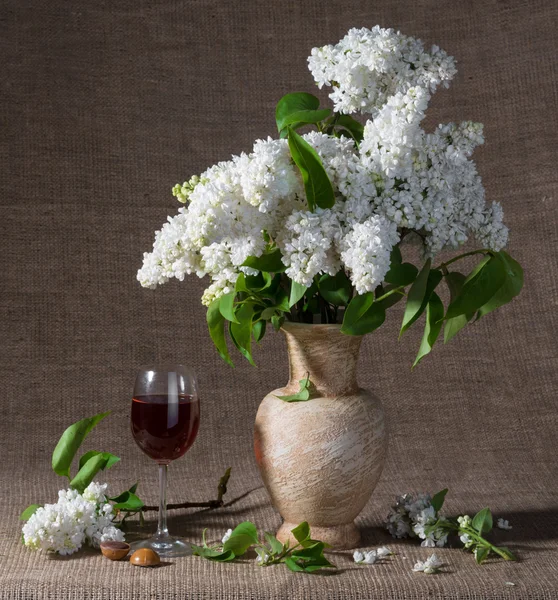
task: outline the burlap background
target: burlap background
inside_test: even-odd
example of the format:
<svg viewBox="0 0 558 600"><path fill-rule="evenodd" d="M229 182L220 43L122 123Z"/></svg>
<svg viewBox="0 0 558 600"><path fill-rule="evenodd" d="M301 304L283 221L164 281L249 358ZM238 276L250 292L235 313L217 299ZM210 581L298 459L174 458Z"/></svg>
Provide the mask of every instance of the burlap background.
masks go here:
<svg viewBox="0 0 558 600"><path fill-rule="evenodd" d="M558 594L557 540L556 395L557 225L556 210L556 3L536 1L294 1L21 1L3 2L0 12L1 78L1 361L2 390L0 500L2 509L0 587L3 598L298 598L555 598ZM53 501L62 482L50 471L50 450L64 427L74 420L109 408L114 412L89 439L88 447L115 451L123 461L106 476L115 491L139 478L141 495L152 504L156 499L156 467L134 446L127 424L135 367L155 360L184 361L198 370L202 392L203 424L195 447L171 469L169 501L209 499L225 466L234 467L228 499L238 501L221 511L176 514L170 523L175 530L197 540L204 526L215 536L247 517L269 530L280 523L260 482L251 452L252 421L260 398L287 378L282 336L269 334L256 354L258 369L239 361L234 371L221 362L207 337L200 281L172 282L154 292L141 289L134 278L143 252L152 246L153 232L176 207L169 187L221 159L250 148L254 139L274 134L274 104L284 92L314 89L305 61L311 47L337 41L351 26L372 26L378 22L442 46L458 58L460 73L450 90L437 93L429 112L429 124L470 118L486 123L487 144L475 155L490 198L503 202L511 230L511 251L526 267L526 288L518 301L462 332L448 347L440 347L412 374L409 368L420 339L418 328L397 343L398 310L384 328L367 340L361 362L362 381L385 400L391 431L389 458L379 488L360 519L369 545L391 542L380 526L394 494L412 490L435 490L448 485L448 512L473 511L486 505L512 521L514 529L497 537L522 557L518 565L494 561L480 568L460 549L439 552L448 567L435 578L410 572L414 559L429 554L412 543L397 544L398 556L383 566L356 568L347 553L335 558L342 571L334 576L295 576L283 568L258 569L253 562L222 566L191 557L151 572L111 563L94 554L56 561L24 550L20 544L18 514L28 503Z"/></svg>

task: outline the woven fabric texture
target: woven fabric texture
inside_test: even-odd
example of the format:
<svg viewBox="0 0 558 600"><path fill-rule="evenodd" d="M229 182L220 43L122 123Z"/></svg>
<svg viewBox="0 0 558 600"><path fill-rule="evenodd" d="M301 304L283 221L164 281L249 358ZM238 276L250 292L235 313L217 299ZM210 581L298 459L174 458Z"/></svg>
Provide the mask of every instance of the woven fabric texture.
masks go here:
<svg viewBox="0 0 558 600"><path fill-rule="evenodd" d="M306 599L548 599L558 597L558 512L556 371L558 349L555 338L558 290L556 188L557 97L556 71L558 6L555 2L490 0L464 2L424 0L188 1L21 0L3 2L0 12L0 118L1 268L0 371L2 394L0 491L1 523L0 597L18 599ZM396 306L384 327L364 341L360 381L383 399L391 429L388 459L380 484L361 517L365 546L391 544L398 555L381 565L358 568L347 551L332 557L340 569L333 575L300 576L282 567L260 568L251 560L222 566L196 558L178 559L157 570L142 570L86 552L64 560L35 554L21 547L19 513L27 504L54 501L62 482L50 471L50 452L63 429L74 420L108 409L113 412L88 439L87 449L111 450L123 460L105 476L115 492L139 480L139 492L150 505L156 502L156 468L133 443L128 423L133 380L137 366L155 361L185 362L198 371L202 393L202 427L193 449L170 469L169 502L209 500L225 467L233 466L226 507L213 511L177 511L170 516L170 529L198 541L205 526L214 540L241 520L252 519L263 530L274 530L281 523L262 486L252 454L252 425L260 398L287 378L286 352L281 334L269 334L256 352L257 369L238 359L234 371L221 362L206 333L205 312L199 301L204 284L195 278L169 283L154 292L140 288L135 278L143 253L151 247L154 232L177 207L169 187L274 132L274 105L284 92L315 89L305 61L312 46L335 42L351 27L380 23L439 45L458 58L459 75L449 90L435 94L426 125L469 119L484 122L487 142L475 155L490 199L502 202L511 231L510 251L526 268L525 290L512 304L462 331L447 347L440 346L413 372L409 369L420 341L420 327L396 341L401 311ZM497 532L496 539L519 555L518 564L494 560L479 568L471 556L456 548L439 551L446 567L435 577L411 572L413 563L431 552L412 542L393 543L381 525L396 493L437 490L448 486L447 513L472 512L486 506L512 522L512 532Z"/></svg>

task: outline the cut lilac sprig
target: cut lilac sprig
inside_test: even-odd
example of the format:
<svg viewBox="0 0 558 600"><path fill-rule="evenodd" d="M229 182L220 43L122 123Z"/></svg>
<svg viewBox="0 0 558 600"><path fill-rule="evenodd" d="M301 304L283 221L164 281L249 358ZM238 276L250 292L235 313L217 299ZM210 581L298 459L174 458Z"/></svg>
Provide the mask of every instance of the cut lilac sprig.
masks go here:
<svg viewBox="0 0 558 600"><path fill-rule="evenodd" d="M422 540L421 545L425 547L441 547L445 546L449 534L455 533L463 544L465 549L473 552L477 563L482 564L492 552L506 560L516 560L515 556L508 548L496 546L483 537L493 529L493 519L491 511L487 508L480 511L473 517L466 515L450 518L444 517L440 512L448 490L444 489L433 496L426 494L407 494L398 497L387 518L386 527L394 538L418 537ZM508 521L500 518L496 524L500 529L512 529Z"/></svg>

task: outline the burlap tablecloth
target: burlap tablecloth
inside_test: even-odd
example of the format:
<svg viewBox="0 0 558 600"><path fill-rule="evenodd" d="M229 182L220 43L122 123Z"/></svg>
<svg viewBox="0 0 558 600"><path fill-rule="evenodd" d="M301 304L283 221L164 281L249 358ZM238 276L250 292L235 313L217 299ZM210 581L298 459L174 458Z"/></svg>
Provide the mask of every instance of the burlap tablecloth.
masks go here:
<svg viewBox="0 0 558 600"><path fill-rule="evenodd" d="M0 592L1 598L160 599L493 598L558 598L556 424L557 223L556 212L556 31L558 6L551 2L486 0L482 2L386 1L183 2L22 0L2 3L1 12L1 274L0 365L2 388L0 499L1 509ZM511 250L527 270L525 292L511 305L466 329L446 347L440 347L412 373L409 368L420 339L419 327L397 342L399 312L395 309L386 326L365 341L360 379L384 400L391 429L389 456L379 487L360 518L366 545L392 544L399 554L381 566L357 567L347 552L334 557L339 573L301 577L282 567L262 569L250 561L225 566L187 557L154 571L110 563L92 552L66 559L50 559L22 548L18 514L28 503L53 501L62 482L50 470L50 452L62 429L74 420L109 408L114 412L91 437L87 447L114 451L123 461L105 476L114 492L139 479L141 495L150 503L156 502L156 469L134 445L127 425L135 367L154 360L187 362L199 372L203 406L201 431L194 448L171 468L169 501L210 499L224 467L233 466L227 507L212 512L192 511L173 514L170 528L197 541L204 526L214 538L244 519L253 519L263 531L280 523L260 482L251 449L252 423L261 396L286 380L286 355L280 333L267 336L256 354L258 369L240 362L234 371L221 362L207 337L200 281L172 282L153 292L142 289L134 279L143 251L150 249L154 231L176 207L169 187L233 153L250 149L253 139L274 133L274 104L284 92L314 89L305 61L311 47L337 41L350 26L371 26L379 22L440 45L458 58L460 73L450 90L437 92L429 112L428 124L473 118L486 124L487 143L475 154L490 198L503 203L511 230ZM491 561L480 568L460 549L441 550L444 572L432 577L410 572L415 560L429 553L411 542L393 543L381 526L394 495L411 490L436 490L448 485L447 513L472 512L487 505L514 525L512 532L499 532L496 539L516 551L521 562Z"/></svg>

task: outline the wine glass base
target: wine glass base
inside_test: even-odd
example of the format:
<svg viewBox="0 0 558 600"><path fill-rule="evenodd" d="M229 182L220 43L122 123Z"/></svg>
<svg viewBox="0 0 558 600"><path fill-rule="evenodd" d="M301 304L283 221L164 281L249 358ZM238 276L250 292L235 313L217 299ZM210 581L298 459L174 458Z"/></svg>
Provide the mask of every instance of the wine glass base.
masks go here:
<svg viewBox="0 0 558 600"><path fill-rule="evenodd" d="M178 538L169 536L165 537L155 537L133 543L131 547L132 552L142 548L148 548L154 550L161 558L165 557L170 558L174 557L191 556L193 553L190 544Z"/></svg>

